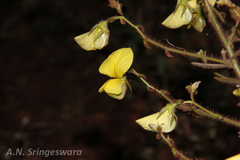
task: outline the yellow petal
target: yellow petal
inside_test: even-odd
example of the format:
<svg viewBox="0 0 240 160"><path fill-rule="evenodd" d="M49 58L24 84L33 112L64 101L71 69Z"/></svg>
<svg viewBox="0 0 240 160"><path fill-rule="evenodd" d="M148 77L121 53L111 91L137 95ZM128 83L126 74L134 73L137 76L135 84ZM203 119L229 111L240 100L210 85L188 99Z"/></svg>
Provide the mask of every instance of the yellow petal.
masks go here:
<svg viewBox="0 0 240 160"><path fill-rule="evenodd" d="M125 83L125 81L120 79L110 79L104 88L105 92L113 94L120 94L122 91L122 87Z"/></svg>
<svg viewBox="0 0 240 160"><path fill-rule="evenodd" d="M167 133L171 132L176 126L177 122L177 120L175 114L169 113L169 111L167 110L164 112L159 116L159 112L153 114L142 118L135 121L146 130L151 131L158 132L157 127L160 126L162 128L162 132Z"/></svg>
<svg viewBox="0 0 240 160"><path fill-rule="evenodd" d="M157 132L157 125L158 125L157 122L157 118L159 114L159 112L155 113L151 115L144 117L140 119L136 120L137 123L146 130L151 131ZM153 125L156 127L155 129L154 129L148 125L154 126Z"/></svg>
<svg viewBox="0 0 240 160"><path fill-rule="evenodd" d="M187 2L193 10L194 9L195 9L199 7L198 3L197 5L197 0L191 0Z"/></svg>
<svg viewBox="0 0 240 160"><path fill-rule="evenodd" d="M107 33L103 33L94 43L94 48L97 49L101 49L108 44L108 34Z"/></svg>
<svg viewBox="0 0 240 160"><path fill-rule="evenodd" d="M120 79L111 79L104 83L100 89L99 90L100 93L104 91L110 96L113 98L120 100L120 99L124 98L125 95L127 90L127 85L125 84L126 80L125 76L124 78Z"/></svg>
<svg viewBox="0 0 240 160"><path fill-rule="evenodd" d="M76 42L77 42L79 46L83 48L83 49L88 51L93 50L94 50L94 46L92 33L91 35L90 32L86 32L88 33L85 33L74 38Z"/></svg>
<svg viewBox="0 0 240 160"><path fill-rule="evenodd" d="M208 0L208 1L213 7L215 5L216 1L217 0Z"/></svg>
<svg viewBox="0 0 240 160"><path fill-rule="evenodd" d="M240 160L240 154L237 154L237 155L230 157L224 160Z"/></svg>
<svg viewBox="0 0 240 160"><path fill-rule="evenodd" d="M114 94L120 94L122 91L122 87L125 83L125 80L119 79L111 79L106 82L104 84L99 90L99 92L102 92L103 90L107 93Z"/></svg>
<svg viewBox="0 0 240 160"><path fill-rule="evenodd" d="M119 100L123 99L126 93L127 89L127 85L125 83L122 87L122 92L121 93L117 95L118 94L112 94L106 93L111 97Z"/></svg>
<svg viewBox="0 0 240 160"><path fill-rule="evenodd" d="M103 62L99 68L99 72L102 74L108 75L110 77L118 78L122 78L124 74L125 74L132 64L133 60L133 53L131 48L123 48L116 50L116 51L109 55L107 59Z"/></svg>
<svg viewBox="0 0 240 160"><path fill-rule="evenodd" d="M240 96L240 88L238 88L233 91L233 95L238 96Z"/></svg>
<svg viewBox="0 0 240 160"><path fill-rule="evenodd" d="M172 29L178 28L189 23L190 22L192 18L192 14L191 10L187 7L183 15L182 14L184 7L183 5L179 5L175 12L174 12L166 19L161 23L165 26Z"/></svg>
<svg viewBox="0 0 240 160"><path fill-rule="evenodd" d="M103 92L105 87L109 80L105 82L99 89L99 93L102 93Z"/></svg>
<svg viewBox="0 0 240 160"><path fill-rule="evenodd" d="M166 133L168 133L175 129L177 124L177 120L178 120L176 115L174 113L173 115L174 117L173 118L171 117L172 118L170 122L170 125L164 127L167 127L165 128L164 128L163 132Z"/></svg>
<svg viewBox="0 0 240 160"><path fill-rule="evenodd" d="M204 28L206 25L206 24L205 20L201 17L200 16L194 24L192 24L193 28L199 32L202 32Z"/></svg>

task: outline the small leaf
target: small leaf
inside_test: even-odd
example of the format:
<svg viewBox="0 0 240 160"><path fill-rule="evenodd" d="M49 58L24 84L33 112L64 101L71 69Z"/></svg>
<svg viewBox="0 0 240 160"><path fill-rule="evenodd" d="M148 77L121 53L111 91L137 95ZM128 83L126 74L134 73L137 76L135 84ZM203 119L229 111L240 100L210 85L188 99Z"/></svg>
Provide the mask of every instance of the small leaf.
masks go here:
<svg viewBox="0 0 240 160"><path fill-rule="evenodd" d="M138 27L143 34L145 32L145 28L141 25L136 25L137 29Z"/></svg>
<svg viewBox="0 0 240 160"><path fill-rule="evenodd" d="M152 49L151 48L148 43L148 41L145 37L143 41L145 47L148 49Z"/></svg>
<svg viewBox="0 0 240 160"><path fill-rule="evenodd" d="M228 67L224 64L217 64L203 63L195 62L191 62L191 64L196 66L199 67L203 68L204 69L219 69L226 68Z"/></svg>
<svg viewBox="0 0 240 160"><path fill-rule="evenodd" d="M170 58L174 57L169 51L165 50L165 55Z"/></svg>
<svg viewBox="0 0 240 160"><path fill-rule="evenodd" d="M126 24L126 21L122 19L120 19L121 24L124 25Z"/></svg>
<svg viewBox="0 0 240 160"><path fill-rule="evenodd" d="M226 77L220 74L215 72L215 75L217 75L217 77L214 77L215 79L221 82L226 83L237 85L240 85L240 80L238 79Z"/></svg>

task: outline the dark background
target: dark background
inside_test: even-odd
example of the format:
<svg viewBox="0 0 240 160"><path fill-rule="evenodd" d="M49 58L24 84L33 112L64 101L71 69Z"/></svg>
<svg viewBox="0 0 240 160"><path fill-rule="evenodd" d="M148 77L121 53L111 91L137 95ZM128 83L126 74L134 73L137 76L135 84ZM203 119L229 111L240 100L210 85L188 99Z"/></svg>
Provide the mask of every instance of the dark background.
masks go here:
<svg viewBox="0 0 240 160"><path fill-rule="evenodd" d="M156 112L166 105L166 101L154 94L147 91L145 85L132 75L127 75L133 90L132 94L129 90L124 99L120 101L111 98L104 93L98 94L98 90L108 77L99 73L97 69L109 54L122 47L131 47L134 52L134 68L147 76L148 81L162 89L166 89L176 98L188 100L189 96L184 87L189 84L201 80L199 91L196 100L211 110L240 119L240 109L236 106L239 100L231 94L235 86L220 83L213 79L214 75L212 70L204 70L190 65L190 61L197 60L176 55L172 58L165 57L164 51L153 46L151 50L144 48L142 40L135 30L127 25L123 26L117 21L109 25L110 37L108 46L101 50L87 52L80 48L72 38L88 31L101 20L117 15L116 11L108 6L108 0L0 0L1 15L0 36L0 155L2 160L13 160L17 159L34 160L46 159L44 156L6 156L7 149L23 148L26 154L29 148L47 150L82 150L82 156L52 156L47 159L74 160L159 160L174 160L169 148L162 140L156 140L155 133L146 131L136 124L134 120ZM174 9L176 1L172 0L163 1L155 0L122 0L124 15L135 24L142 24L145 28L147 34L166 44L166 38L173 44L191 51L207 50L208 54L220 57L221 43L214 36L214 32L208 23L203 32L199 33L191 28L187 31L186 26L173 30L163 27L161 23ZM176 114L179 119L178 126L170 135L174 140L178 148L191 157L208 160L215 160L227 158L240 152L240 141L237 134L238 129L210 119L197 118L178 110ZM228 70L218 70L222 75L235 76Z"/></svg>

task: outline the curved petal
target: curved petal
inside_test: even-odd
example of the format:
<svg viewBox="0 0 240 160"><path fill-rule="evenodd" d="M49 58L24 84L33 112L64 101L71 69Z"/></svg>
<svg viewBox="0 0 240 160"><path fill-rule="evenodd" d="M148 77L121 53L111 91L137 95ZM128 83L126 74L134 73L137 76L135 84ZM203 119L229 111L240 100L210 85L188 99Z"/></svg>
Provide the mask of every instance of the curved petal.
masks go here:
<svg viewBox="0 0 240 160"><path fill-rule="evenodd" d="M172 122L165 128L164 128L163 132L166 133L168 133L175 129L177 124L177 117L174 113L173 116L175 117L171 118Z"/></svg>
<svg viewBox="0 0 240 160"><path fill-rule="evenodd" d="M122 87L122 92L119 94L110 94L106 93L111 97L119 100L123 99L126 93L127 89L127 85L125 83Z"/></svg>
<svg viewBox="0 0 240 160"><path fill-rule="evenodd" d="M178 28L189 23L190 22L192 18L192 14L191 10L187 7L184 13L182 15L183 9L184 11L184 7L183 5L179 5L175 12L174 12L166 19L161 23L165 26L172 29Z"/></svg>
<svg viewBox="0 0 240 160"><path fill-rule="evenodd" d="M234 94L232 95L239 96L240 96L240 88L235 89L232 93Z"/></svg>
<svg viewBox="0 0 240 160"><path fill-rule="evenodd" d="M99 89L99 93L102 93L103 92L105 87L109 80L105 82Z"/></svg>
<svg viewBox="0 0 240 160"><path fill-rule="evenodd" d="M103 33L94 43L94 49L101 49L108 44L108 34L107 33Z"/></svg>
<svg viewBox="0 0 240 160"><path fill-rule="evenodd" d="M120 94L122 91L122 87L125 83L125 81L120 79L111 79L107 81L109 82L105 85L104 90L105 92L113 94Z"/></svg>
<svg viewBox="0 0 240 160"><path fill-rule="evenodd" d="M122 48L117 50L110 55L108 57L101 65L99 68L99 72L102 74L108 75L110 77L118 78L122 78L123 76L130 67L133 61L133 53L131 48Z"/></svg>
<svg viewBox="0 0 240 160"><path fill-rule="evenodd" d="M188 6L189 4L191 8L194 9L198 8L200 6L197 4L197 0L191 0L187 2L188 4Z"/></svg>
<svg viewBox="0 0 240 160"><path fill-rule="evenodd" d="M155 113L150 115L137 120L136 121L138 124L146 130L150 131L154 131L157 132L157 121L156 121L159 114L159 112Z"/></svg>
<svg viewBox="0 0 240 160"><path fill-rule="evenodd" d="M90 50L94 50L93 36L91 35L94 35L89 33L91 32L86 32L88 33L85 33L74 38L76 42L77 42L79 46L85 50L90 51Z"/></svg>
<svg viewBox="0 0 240 160"><path fill-rule="evenodd" d="M169 113L169 111L167 110L161 114L157 120L159 126L160 125L162 128L162 132L168 133L165 131L168 131L171 126L172 117L173 115Z"/></svg>
<svg viewBox="0 0 240 160"><path fill-rule="evenodd" d="M193 28L199 32L202 32L204 28L206 25L206 24L205 20L201 17L199 17L193 25L192 23Z"/></svg>
<svg viewBox="0 0 240 160"><path fill-rule="evenodd" d="M107 81L103 84L99 90L100 93L104 91L111 97L119 100L123 99L126 93L127 89L127 85L125 84L126 80L125 77L121 79L111 79Z"/></svg>
<svg viewBox="0 0 240 160"><path fill-rule="evenodd" d="M118 78L123 77L123 76L128 70L131 66L133 61L133 52L131 48L126 48L122 50L121 51L119 51L123 53L119 54L119 56L115 64L115 73Z"/></svg>

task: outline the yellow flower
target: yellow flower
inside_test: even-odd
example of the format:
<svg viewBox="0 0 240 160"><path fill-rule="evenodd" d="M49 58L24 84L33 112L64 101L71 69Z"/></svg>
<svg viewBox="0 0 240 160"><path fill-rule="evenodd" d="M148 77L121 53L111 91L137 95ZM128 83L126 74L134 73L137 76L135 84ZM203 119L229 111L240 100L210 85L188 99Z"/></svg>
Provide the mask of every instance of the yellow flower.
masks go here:
<svg viewBox="0 0 240 160"><path fill-rule="evenodd" d="M74 38L75 40L78 44L81 47L85 50L89 51L92 50L101 49L107 45L108 43L109 36L110 34L107 26L108 22L106 21L101 21L91 29L92 30L88 32L81 35L77 36Z"/></svg>
<svg viewBox="0 0 240 160"><path fill-rule="evenodd" d="M162 107L161 111L148 116L144 117L140 119L136 120L137 123L146 130L156 132L158 132L158 127L161 127L161 131L164 133L168 133L175 129L178 120L177 117L174 112L176 104L168 104L163 108Z"/></svg>
<svg viewBox="0 0 240 160"><path fill-rule="evenodd" d="M127 80L126 76L124 76L124 75L130 67L132 65L133 59L133 53L131 48L122 48L117 50L110 55L108 57L101 65L99 68L99 72L112 78L103 84L101 88L99 90L100 93L104 91L110 96L113 98L120 100L124 97L127 90L127 85L129 85L130 86Z"/></svg>
<svg viewBox="0 0 240 160"><path fill-rule="evenodd" d="M187 7L187 0L178 0L177 5L177 6L174 12L163 21L162 24L167 27L173 29L175 29L187 24L192 20L192 13L189 7Z"/></svg>
<svg viewBox="0 0 240 160"><path fill-rule="evenodd" d="M237 154L237 155L230 157L224 160L239 160L240 158L240 154Z"/></svg>
<svg viewBox="0 0 240 160"><path fill-rule="evenodd" d="M238 97L240 97L240 88L235 89L232 93L234 93L232 94Z"/></svg>
<svg viewBox="0 0 240 160"><path fill-rule="evenodd" d="M176 9L175 10L162 24L167 27L173 29L181 27L181 26L189 24L187 28L190 28L192 25L193 27L193 28L199 32L202 32L203 29L206 25L206 23L202 14L202 9L198 3L197 4L197 0L178 0L177 3ZM216 1L217 0L208 0L209 3L213 6L215 5Z"/></svg>

